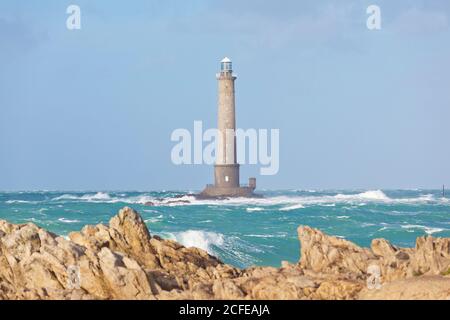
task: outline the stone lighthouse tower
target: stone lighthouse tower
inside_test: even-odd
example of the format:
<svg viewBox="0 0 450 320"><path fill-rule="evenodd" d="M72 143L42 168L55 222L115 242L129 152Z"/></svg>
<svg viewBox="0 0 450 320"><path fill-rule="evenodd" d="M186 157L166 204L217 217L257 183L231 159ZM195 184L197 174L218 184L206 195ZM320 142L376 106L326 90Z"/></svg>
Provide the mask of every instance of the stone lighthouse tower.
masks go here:
<svg viewBox="0 0 450 320"><path fill-rule="evenodd" d="M236 128L235 113L235 95L234 84L236 77L232 71L232 63L230 59L226 57L221 62L221 71L217 74L218 86L218 128L219 136L216 148L215 183L215 187L227 187L234 188L239 187L239 165L236 158L236 139L235 132Z"/></svg>
<svg viewBox="0 0 450 320"><path fill-rule="evenodd" d="M233 73L231 60L226 57L221 61L220 71L216 76L218 83L218 140L216 146L216 163L214 169L214 185L208 185L199 196L206 197L227 197L238 196L245 197L254 196L253 192L256 187L256 178L250 178L248 186L240 186L239 179L239 164L237 163L236 140L235 87L235 83L236 77Z"/></svg>

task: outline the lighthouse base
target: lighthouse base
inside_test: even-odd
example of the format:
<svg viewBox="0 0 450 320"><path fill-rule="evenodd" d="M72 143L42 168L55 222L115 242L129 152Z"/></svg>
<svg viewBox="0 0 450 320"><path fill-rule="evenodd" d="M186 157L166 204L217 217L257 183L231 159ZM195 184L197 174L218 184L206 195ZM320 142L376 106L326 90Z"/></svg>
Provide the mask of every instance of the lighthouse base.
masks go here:
<svg viewBox="0 0 450 320"><path fill-rule="evenodd" d="M250 186L236 187L217 187L213 185L208 185L202 192L196 195L196 199L221 199L235 197L260 197L262 196L254 193L255 188Z"/></svg>

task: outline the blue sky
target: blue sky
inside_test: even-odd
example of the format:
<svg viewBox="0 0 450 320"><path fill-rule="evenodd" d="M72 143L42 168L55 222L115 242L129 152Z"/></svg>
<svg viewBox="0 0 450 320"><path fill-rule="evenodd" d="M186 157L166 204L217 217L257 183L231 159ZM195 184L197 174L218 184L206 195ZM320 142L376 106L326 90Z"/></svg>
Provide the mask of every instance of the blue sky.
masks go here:
<svg viewBox="0 0 450 320"><path fill-rule="evenodd" d="M170 133L177 128L192 129L194 120L203 120L206 127L214 127L216 120L216 71L223 56L232 57L237 78L236 83L237 123L240 128L280 128L280 170L276 176L259 176L259 166L243 166L241 172L243 183L249 175L256 175L259 187L272 189L285 188L438 188L444 183L450 186L450 88L450 1L281 1L124 1L88 0L0 1L0 190L62 189L67 190L114 190L199 189L212 181L213 169L206 165L178 166L172 165ZM366 28L366 8L371 4L380 5L382 17L382 30L370 31ZM74 3L81 7L82 30L66 30L66 7Z"/></svg>

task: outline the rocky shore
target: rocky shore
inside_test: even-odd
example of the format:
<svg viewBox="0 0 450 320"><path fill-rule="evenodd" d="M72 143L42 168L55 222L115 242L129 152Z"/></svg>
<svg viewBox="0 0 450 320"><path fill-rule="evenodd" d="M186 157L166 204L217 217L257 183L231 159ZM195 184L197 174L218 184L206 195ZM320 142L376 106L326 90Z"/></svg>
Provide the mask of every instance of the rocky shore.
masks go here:
<svg viewBox="0 0 450 320"><path fill-rule="evenodd" d="M301 259L296 265L282 262L280 268L268 267L255 267L239 269L223 263L203 250L195 248L187 248L173 241L151 235L139 214L130 208L124 208L110 220L109 225L86 226L79 232L70 233L68 239L49 232L33 224L15 225L0 219L0 299L450 299L450 238L418 237L414 248L401 248L394 246L384 239L373 239L370 248L362 248L348 241L327 235L318 230L305 226L298 227L298 235L301 247Z"/></svg>

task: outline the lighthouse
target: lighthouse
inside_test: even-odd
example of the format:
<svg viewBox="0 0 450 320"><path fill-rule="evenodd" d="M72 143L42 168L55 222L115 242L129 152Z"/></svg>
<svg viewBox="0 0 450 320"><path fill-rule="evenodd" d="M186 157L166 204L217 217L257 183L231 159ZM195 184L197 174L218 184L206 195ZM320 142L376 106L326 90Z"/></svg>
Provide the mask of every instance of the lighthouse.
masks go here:
<svg viewBox="0 0 450 320"><path fill-rule="evenodd" d="M216 74L218 85L218 120L217 124L218 134L218 138L216 142L216 162L214 168L214 184L205 186L207 187L198 196L207 198L210 197L216 198L225 197L250 197L255 196L253 192L256 187L256 178L250 178L248 185L240 186L239 165L237 162L236 143L236 119L235 96L235 83L236 77L233 72L232 61L226 56L220 63L220 72Z"/></svg>

